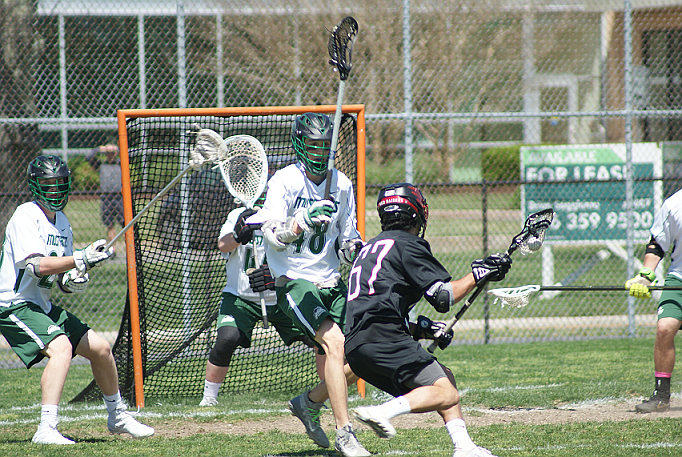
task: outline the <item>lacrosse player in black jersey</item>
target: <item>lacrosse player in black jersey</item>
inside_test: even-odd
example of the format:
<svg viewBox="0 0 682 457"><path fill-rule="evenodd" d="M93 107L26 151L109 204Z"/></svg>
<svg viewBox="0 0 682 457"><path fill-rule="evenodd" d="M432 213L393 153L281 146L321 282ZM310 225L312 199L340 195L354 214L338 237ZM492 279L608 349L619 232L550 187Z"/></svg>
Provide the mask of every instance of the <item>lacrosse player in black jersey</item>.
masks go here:
<svg viewBox="0 0 682 457"><path fill-rule="evenodd" d="M438 312L446 313L454 303L464 298L484 277L489 281L501 281L510 268L512 260L508 255L495 254L471 263L472 273L454 281L443 266L432 255L429 243L423 238L428 218L428 204L419 189L408 182L385 186L379 193L377 206L383 232L365 244L355 259L349 278L345 338L345 354L353 372L366 381L397 398L376 406L354 408L353 413L358 420L372 428L380 438L393 438L397 432L389 420L401 414L437 411L442 417L454 445L454 457L492 457L488 450L475 445L469 436L461 412L460 399L452 372L422 347L417 340L424 338L435 340L442 349L452 341L452 331L442 335L443 324L419 315L417 324L409 323L408 313L423 295Z"/></svg>

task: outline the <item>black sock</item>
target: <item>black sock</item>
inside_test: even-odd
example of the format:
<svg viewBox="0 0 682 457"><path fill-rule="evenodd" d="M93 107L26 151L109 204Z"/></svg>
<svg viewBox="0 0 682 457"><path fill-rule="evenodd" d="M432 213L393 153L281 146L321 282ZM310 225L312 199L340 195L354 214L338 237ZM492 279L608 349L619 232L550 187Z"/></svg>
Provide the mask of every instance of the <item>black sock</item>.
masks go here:
<svg viewBox="0 0 682 457"><path fill-rule="evenodd" d="M664 377L655 377L655 385L656 385L655 389L658 396L664 399L668 399L669 401L670 395L670 378Z"/></svg>

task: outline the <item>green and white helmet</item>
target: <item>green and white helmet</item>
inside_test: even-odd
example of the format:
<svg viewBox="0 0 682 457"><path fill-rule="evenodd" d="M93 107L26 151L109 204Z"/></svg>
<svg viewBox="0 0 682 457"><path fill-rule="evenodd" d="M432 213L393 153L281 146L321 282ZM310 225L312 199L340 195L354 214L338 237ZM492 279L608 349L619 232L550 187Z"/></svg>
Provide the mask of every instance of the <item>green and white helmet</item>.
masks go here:
<svg viewBox="0 0 682 457"><path fill-rule="evenodd" d="M67 203L71 185L71 173L66 163L58 156L50 155L48 156L38 156L29 163L27 171L28 184L34 199L46 208L52 211L62 211L65 207Z"/></svg>
<svg viewBox="0 0 682 457"><path fill-rule="evenodd" d="M308 172L316 176L323 176L327 173L328 160L333 132L333 127L331 119L327 115L318 113L304 113L296 118L292 126L291 139L293 147L300 161Z"/></svg>

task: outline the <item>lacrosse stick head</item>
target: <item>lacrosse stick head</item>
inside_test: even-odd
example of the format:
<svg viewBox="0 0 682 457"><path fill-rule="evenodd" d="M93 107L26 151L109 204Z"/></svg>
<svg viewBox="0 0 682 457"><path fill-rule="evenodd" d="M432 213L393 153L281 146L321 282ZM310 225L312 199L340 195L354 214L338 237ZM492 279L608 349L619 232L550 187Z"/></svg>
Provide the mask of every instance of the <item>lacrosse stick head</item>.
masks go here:
<svg viewBox="0 0 682 457"><path fill-rule="evenodd" d="M494 304L500 301L502 307L507 306L518 308L526 306L529 302L529 298L531 294L540 290L540 285L527 285L525 286L506 288L499 288L490 290L487 292L495 297Z"/></svg>
<svg viewBox="0 0 682 457"><path fill-rule="evenodd" d="M330 57L330 63L339 73L341 81L345 81L348 77L352 68L351 60L353 43L357 36L359 29L357 21L353 17L347 16L341 22L332 29L328 44L328 50Z"/></svg>
<svg viewBox="0 0 682 457"><path fill-rule="evenodd" d="M529 215L525 222L524 227L520 233L515 236L509 248L508 253L510 253L517 249L524 255L538 250L542 246L545 237L545 233L553 221L554 211L551 208Z"/></svg>
<svg viewBox="0 0 682 457"><path fill-rule="evenodd" d="M255 138L249 135L236 135L224 139L226 150L224 157L219 160L219 166L221 174L230 194L241 202L248 208L252 208L266 187L268 174L268 161L263 145Z"/></svg>

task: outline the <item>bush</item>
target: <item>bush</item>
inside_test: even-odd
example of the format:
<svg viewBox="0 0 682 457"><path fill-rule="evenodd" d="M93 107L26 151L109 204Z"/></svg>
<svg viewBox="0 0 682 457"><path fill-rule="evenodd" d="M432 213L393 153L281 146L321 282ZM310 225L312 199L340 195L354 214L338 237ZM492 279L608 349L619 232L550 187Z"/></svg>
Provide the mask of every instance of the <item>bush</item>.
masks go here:
<svg viewBox="0 0 682 457"><path fill-rule="evenodd" d="M488 181L515 181L520 180L520 151L521 145L514 146L491 148L483 150L481 159L482 173L483 178Z"/></svg>

